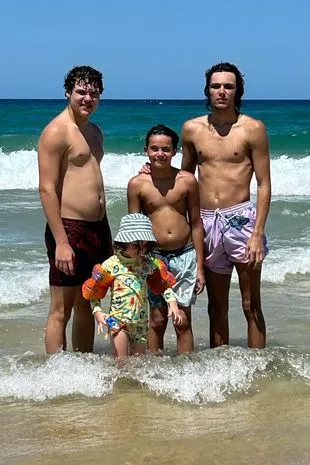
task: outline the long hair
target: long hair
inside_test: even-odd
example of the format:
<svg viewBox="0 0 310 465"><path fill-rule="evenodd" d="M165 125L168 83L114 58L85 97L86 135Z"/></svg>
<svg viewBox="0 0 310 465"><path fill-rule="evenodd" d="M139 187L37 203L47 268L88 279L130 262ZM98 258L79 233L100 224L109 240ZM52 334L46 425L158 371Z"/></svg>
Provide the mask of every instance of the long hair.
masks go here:
<svg viewBox="0 0 310 465"><path fill-rule="evenodd" d="M220 72L230 72L234 74L236 78L236 92L234 105L236 110L239 112L242 104L242 97L244 93L244 82L243 75L236 66L228 62L221 62L214 65L206 71L205 75L206 79L206 83L204 93L207 99L207 108L209 109L211 108L210 91L209 92L210 87L211 77L213 73Z"/></svg>

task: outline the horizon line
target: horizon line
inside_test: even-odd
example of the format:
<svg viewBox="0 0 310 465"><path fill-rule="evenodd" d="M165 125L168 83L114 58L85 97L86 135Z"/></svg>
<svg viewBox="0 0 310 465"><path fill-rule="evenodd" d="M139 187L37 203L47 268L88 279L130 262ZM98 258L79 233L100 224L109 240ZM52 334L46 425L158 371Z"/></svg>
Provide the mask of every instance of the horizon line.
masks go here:
<svg viewBox="0 0 310 465"><path fill-rule="evenodd" d="M101 102L102 101L205 101L205 98L102 98ZM242 100L243 102L248 101L309 101L310 98L245 98ZM50 98L40 97L32 98L28 97L22 98L23 97L17 98L4 98L0 97L0 101L10 101L15 100L13 101L24 100L37 100L60 101L64 101L68 100L65 97L61 98Z"/></svg>

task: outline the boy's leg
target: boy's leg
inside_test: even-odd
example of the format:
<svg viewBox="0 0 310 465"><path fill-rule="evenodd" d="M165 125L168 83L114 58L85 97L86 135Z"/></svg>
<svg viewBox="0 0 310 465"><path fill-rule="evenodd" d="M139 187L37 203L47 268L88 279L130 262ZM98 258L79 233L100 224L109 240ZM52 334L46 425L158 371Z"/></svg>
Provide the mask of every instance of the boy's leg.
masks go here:
<svg viewBox="0 0 310 465"><path fill-rule="evenodd" d="M184 353L194 351L194 343L191 322L191 306L196 302L196 293L195 293L197 274L197 265L196 252L192 243L190 243L178 250L177 253L171 253L168 258L169 262L168 268L176 278L176 284L172 287L177 299L179 309L183 317L183 325L174 325L177 338L177 353Z"/></svg>
<svg viewBox="0 0 310 465"><path fill-rule="evenodd" d="M164 348L164 336L166 329L168 321L168 311L166 305L165 307L151 308L150 312L150 316L148 336L148 350L155 353Z"/></svg>
<svg viewBox="0 0 310 465"><path fill-rule="evenodd" d="M239 285L241 293L243 310L248 324L248 347L253 348L264 348L266 343L266 330L264 317L262 312L260 291L261 273L261 267L258 269L254 269L246 263L244 264L235 264L239 279Z"/></svg>
<svg viewBox="0 0 310 465"><path fill-rule="evenodd" d="M260 291L261 271L261 267L255 269L247 263L247 246L249 240L252 236L256 221L256 210L250 202L245 202L244 204L234 207L235 216L228 220L230 227L225 234L223 238L226 252L236 268L239 279L239 285L241 292L243 309L248 325L248 347L262 348L265 347L266 339L266 331L264 318L262 313ZM268 253L267 242L264 236L263 242L265 256ZM235 226L237 221L238 227Z"/></svg>
<svg viewBox="0 0 310 465"><path fill-rule="evenodd" d="M45 332L45 345L47 354L52 354L58 351L59 349L66 350L67 346L66 339L66 327L71 315L72 310L74 303L76 291L76 287L70 287L50 286L51 303Z"/></svg>
<svg viewBox="0 0 310 465"><path fill-rule="evenodd" d="M182 325L174 325L175 330L177 338L177 353L186 353L194 351L194 343L191 322L191 307L185 307L179 306L179 309L183 317L183 321Z"/></svg>
<svg viewBox="0 0 310 465"><path fill-rule="evenodd" d="M81 287L77 287L74 305L74 310L72 330L72 346L74 351L87 352L93 352L94 336L94 328L95 330L94 318L91 311L90 302L84 299L82 295Z"/></svg>
<svg viewBox="0 0 310 465"><path fill-rule="evenodd" d="M224 274L216 273L206 268L205 271L206 281L206 285L208 296L208 310L210 325L210 347L213 348L225 344L226 346L229 342L229 323L228 319L229 299L229 293L231 278L231 274Z"/></svg>

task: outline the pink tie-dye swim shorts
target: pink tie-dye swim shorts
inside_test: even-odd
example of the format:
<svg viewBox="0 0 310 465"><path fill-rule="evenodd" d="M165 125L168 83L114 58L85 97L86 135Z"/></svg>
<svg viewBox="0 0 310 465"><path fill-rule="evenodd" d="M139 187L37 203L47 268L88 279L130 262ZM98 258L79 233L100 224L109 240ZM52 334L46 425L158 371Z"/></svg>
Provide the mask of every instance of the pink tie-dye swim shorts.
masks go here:
<svg viewBox="0 0 310 465"><path fill-rule="evenodd" d="M204 231L204 242L206 259L205 264L211 271L222 274L231 274L235 263L248 263L247 252L247 243L253 232L255 226L256 216L256 210L253 204L249 201L243 203L227 208L212 210L201 209L201 215ZM268 252L267 241L264 235L264 246L265 256Z"/></svg>

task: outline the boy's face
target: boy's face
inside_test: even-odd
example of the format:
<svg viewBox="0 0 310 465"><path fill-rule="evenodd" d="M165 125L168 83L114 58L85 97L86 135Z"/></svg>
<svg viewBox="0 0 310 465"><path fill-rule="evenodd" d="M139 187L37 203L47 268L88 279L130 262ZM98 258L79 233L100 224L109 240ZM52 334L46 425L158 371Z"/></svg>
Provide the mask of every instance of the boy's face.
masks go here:
<svg viewBox="0 0 310 465"><path fill-rule="evenodd" d="M235 97L236 93L236 76L231 72L214 72L211 77L209 91L211 104L212 108L220 109L225 110L234 108Z"/></svg>
<svg viewBox="0 0 310 465"><path fill-rule="evenodd" d="M75 84L71 94L65 94L70 101L70 105L76 113L85 118L88 118L93 111L96 110L100 100L100 93L98 88L93 84L80 82Z"/></svg>
<svg viewBox="0 0 310 465"><path fill-rule="evenodd" d="M151 165L158 167L158 168L169 165L170 167L172 157L176 154L176 150L177 149L173 148L171 137L164 135L152 135L149 139L148 146L144 147L145 152L148 156L151 163Z"/></svg>

